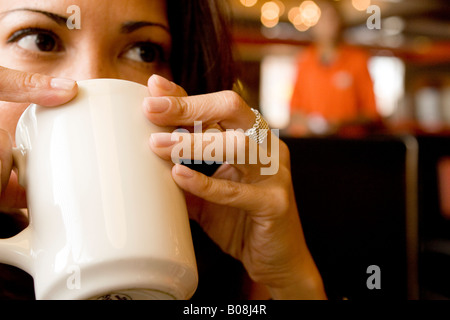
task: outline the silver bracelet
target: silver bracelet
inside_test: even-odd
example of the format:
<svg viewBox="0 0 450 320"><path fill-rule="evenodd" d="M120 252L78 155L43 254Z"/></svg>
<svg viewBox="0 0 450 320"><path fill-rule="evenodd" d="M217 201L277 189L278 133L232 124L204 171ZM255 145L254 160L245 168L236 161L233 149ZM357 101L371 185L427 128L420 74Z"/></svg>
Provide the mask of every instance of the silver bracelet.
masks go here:
<svg viewBox="0 0 450 320"><path fill-rule="evenodd" d="M245 135L254 140L259 144L263 143L268 134L269 128L268 124L267 123L258 111L252 108L250 109L255 113L256 119L254 124L252 128L248 129L245 133Z"/></svg>

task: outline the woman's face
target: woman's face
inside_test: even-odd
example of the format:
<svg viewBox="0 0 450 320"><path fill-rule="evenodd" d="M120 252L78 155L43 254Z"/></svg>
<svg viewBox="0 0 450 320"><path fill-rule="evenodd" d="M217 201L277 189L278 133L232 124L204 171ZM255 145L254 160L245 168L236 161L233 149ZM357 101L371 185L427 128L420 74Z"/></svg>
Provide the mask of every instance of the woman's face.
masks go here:
<svg viewBox="0 0 450 320"><path fill-rule="evenodd" d="M47 0L43 1L31 0L0 0L0 66L23 71L40 73L52 76L80 80L94 78L118 78L146 84L149 77L155 73L171 79L169 61L171 46L171 38L167 16L165 0L102 0L98 1L86 0ZM0 128L8 131L13 136L18 119L27 106L4 102L0 102Z"/></svg>

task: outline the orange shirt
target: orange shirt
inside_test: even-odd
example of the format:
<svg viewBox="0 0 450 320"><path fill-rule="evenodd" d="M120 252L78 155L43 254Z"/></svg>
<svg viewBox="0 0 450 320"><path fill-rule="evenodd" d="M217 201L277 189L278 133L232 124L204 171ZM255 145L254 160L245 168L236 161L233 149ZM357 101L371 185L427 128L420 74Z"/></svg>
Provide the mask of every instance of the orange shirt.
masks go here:
<svg viewBox="0 0 450 320"><path fill-rule="evenodd" d="M298 64L298 72L291 103L292 112L300 111L305 114L319 114L331 122L338 122L355 120L359 116L377 119L378 117L373 89L373 83L369 73L367 64L369 56L363 50L345 45L339 47L335 61L329 65L324 65L320 63L316 47L310 47L300 56Z"/></svg>

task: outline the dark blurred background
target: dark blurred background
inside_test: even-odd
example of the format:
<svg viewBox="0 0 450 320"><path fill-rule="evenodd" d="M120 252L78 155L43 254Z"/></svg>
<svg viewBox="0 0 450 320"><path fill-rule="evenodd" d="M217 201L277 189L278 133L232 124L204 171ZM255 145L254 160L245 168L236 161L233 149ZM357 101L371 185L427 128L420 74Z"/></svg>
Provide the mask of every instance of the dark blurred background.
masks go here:
<svg viewBox="0 0 450 320"><path fill-rule="evenodd" d="M366 50L370 55L368 66L373 82L377 109L385 125L380 132L354 131L349 135L337 135L293 137L287 129L291 121L290 103L296 74L296 59L311 44L314 25L321 17L315 10L302 11L301 6L313 8L315 1L287 0L229 0L232 6L236 56L244 71L240 77L239 88L250 106L258 107L273 128L280 129L281 138L290 146L293 177L297 200L308 244L323 276L329 297L340 299L450 299L450 18L450 0L331 0L340 10L344 19L343 38L347 43ZM367 289L367 267L373 263L381 268L381 290Z"/></svg>

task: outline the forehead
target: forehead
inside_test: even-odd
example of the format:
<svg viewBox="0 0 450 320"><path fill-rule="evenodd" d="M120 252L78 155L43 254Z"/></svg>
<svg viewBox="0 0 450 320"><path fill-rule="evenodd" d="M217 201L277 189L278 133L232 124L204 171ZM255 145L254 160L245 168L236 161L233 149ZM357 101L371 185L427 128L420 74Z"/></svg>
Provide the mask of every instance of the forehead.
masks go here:
<svg viewBox="0 0 450 320"><path fill-rule="evenodd" d="M0 13L2 12L24 8L41 10L54 13L63 16L69 17L73 12L68 8L74 5L80 7L80 14L84 24L112 23L127 20L148 20L168 26L167 17L166 0L44 0L0 0Z"/></svg>

